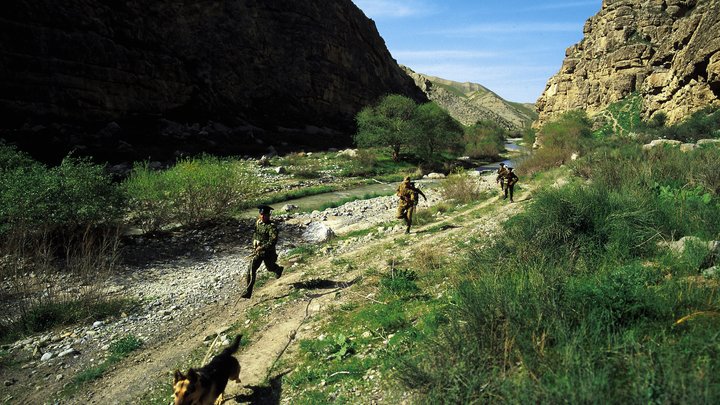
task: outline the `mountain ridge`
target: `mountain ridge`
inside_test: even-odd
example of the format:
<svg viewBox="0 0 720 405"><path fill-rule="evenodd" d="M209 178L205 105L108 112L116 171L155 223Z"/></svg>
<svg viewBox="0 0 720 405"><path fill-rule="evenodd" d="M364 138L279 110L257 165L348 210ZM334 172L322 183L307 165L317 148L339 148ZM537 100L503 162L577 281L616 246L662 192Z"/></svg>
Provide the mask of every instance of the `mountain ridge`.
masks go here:
<svg viewBox="0 0 720 405"><path fill-rule="evenodd" d="M493 121L508 130L516 131L528 128L537 117L532 104L511 102L504 99L491 90L481 84L470 82L459 82L415 72L409 67L400 65L415 82L418 87L426 94L427 98L447 110L450 115L464 125L472 125L481 120Z"/></svg>

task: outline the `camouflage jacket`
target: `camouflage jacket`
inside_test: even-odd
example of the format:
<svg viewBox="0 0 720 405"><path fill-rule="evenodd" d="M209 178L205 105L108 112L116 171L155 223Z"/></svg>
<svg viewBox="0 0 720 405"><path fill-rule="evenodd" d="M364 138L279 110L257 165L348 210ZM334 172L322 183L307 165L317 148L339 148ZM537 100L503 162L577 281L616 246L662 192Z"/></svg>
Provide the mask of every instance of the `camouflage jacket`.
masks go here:
<svg viewBox="0 0 720 405"><path fill-rule="evenodd" d="M509 171L504 166L498 168L496 174L497 172L496 182L504 181L506 175Z"/></svg>
<svg viewBox="0 0 720 405"><path fill-rule="evenodd" d="M412 193L411 187L409 183L404 182L399 185L397 189L396 194L400 199L404 201L409 202L412 200L412 196L413 192Z"/></svg>
<svg viewBox="0 0 720 405"><path fill-rule="evenodd" d="M509 170L504 176L506 184L511 185L513 185L517 183L519 179L517 175L513 172L509 172Z"/></svg>
<svg viewBox="0 0 720 405"><path fill-rule="evenodd" d="M259 219L258 219L255 225L255 230L253 236L253 246L261 250L265 250L269 248L274 248L277 242L278 236L278 231L277 224L273 221L266 223Z"/></svg>

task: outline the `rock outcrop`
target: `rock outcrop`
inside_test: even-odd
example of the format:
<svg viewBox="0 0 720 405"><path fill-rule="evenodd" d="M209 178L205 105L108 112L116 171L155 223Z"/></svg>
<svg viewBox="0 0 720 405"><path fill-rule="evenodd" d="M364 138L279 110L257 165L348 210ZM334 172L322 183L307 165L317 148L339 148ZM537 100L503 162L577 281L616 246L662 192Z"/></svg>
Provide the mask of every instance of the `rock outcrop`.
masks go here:
<svg viewBox="0 0 720 405"><path fill-rule="evenodd" d="M492 121L509 130L518 130L530 126L537 117L534 106L530 104L514 103L505 100L480 84L466 82L462 83L417 73L408 68L403 66L408 75L414 79L418 87L426 94L429 99L448 111L451 116L465 125L471 125L480 120Z"/></svg>
<svg viewBox="0 0 720 405"><path fill-rule="evenodd" d="M32 143L66 151L76 146L136 151L152 144L158 151L193 144L199 148L241 152L245 146L261 143L255 138L262 129L293 143L293 136L313 139L331 136L342 138L354 130L354 114L367 104L388 93L402 93L422 102L425 97L391 57L375 26L350 0L324 1L253 0L185 2L167 0L110 2L98 0L5 0L0 7L0 136L30 148Z"/></svg>
<svg viewBox="0 0 720 405"><path fill-rule="evenodd" d="M583 109L592 114L633 93L639 94L643 99L645 117L650 117L659 110L666 114L669 123L677 122L686 116L709 105L720 105L720 0L604 0L600 12L585 23L583 40L566 50L566 57L559 72L551 78L537 104L540 115L536 125L540 125L568 110Z"/></svg>

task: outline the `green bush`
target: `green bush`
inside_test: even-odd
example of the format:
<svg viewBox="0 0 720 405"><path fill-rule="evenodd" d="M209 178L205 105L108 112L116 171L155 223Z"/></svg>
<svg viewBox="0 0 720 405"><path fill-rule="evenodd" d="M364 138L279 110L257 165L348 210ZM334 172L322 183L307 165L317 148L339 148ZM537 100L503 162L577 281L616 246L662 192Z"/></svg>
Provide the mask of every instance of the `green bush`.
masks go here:
<svg viewBox="0 0 720 405"><path fill-rule="evenodd" d="M408 270L398 269L389 274L383 275L380 281L381 291L385 294L397 296L402 296L400 297L416 294L421 291L420 290L416 283L417 275L414 271Z"/></svg>
<svg viewBox="0 0 720 405"><path fill-rule="evenodd" d="M482 194L479 189L477 177L471 176L468 172L461 169L455 169L445 180L441 186L440 192L443 198L455 201L457 203L467 203L475 201L481 198Z"/></svg>
<svg viewBox="0 0 720 405"><path fill-rule="evenodd" d="M720 109L709 107L693 114L685 120L668 127L662 127L656 132L656 136L659 137L693 143L700 139L716 138L720 137Z"/></svg>
<svg viewBox="0 0 720 405"><path fill-rule="evenodd" d="M480 158L498 160L501 153L505 151L504 143L508 135L508 131L492 121L481 121L466 129L464 136L465 154L472 158Z"/></svg>
<svg viewBox="0 0 720 405"><path fill-rule="evenodd" d="M363 149L359 149L355 157L347 157L347 161L343 166L341 173L342 176L350 177L369 176L377 174L378 165L377 156L373 150Z"/></svg>
<svg viewBox="0 0 720 405"><path fill-rule="evenodd" d="M147 164L136 166L128 179L124 182L124 187L129 197L132 219L147 231L156 231L173 223L187 225L227 217L245 201L256 195L258 182L257 178L239 166L231 162L208 156L197 158L190 158L180 161L173 167L165 171L158 172L150 170Z"/></svg>
<svg viewBox="0 0 720 405"><path fill-rule="evenodd" d="M6 170L0 171L0 232L7 232L14 229L27 230L70 230L90 225L111 224L119 220L124 206L124 199L119 189L104 172L103 167L92 163L88 159L65 158L58 167L48 168L36 162L27 159L20 154Z"/></svg>
<svg viewBox="0 0 720 405"><path fill-rule="evenodd" d="M592 147L593 141L590 121L584 111L571 111L565 113L556 120L548 123L542 127L537 135L542 146L528 157L521 161L518 166L518 170L528 174L558 166L570 162L571 154L576 153L583 154Z"/></svg>
<svg viewBox="0 0 720 405"><path fill-rule="evenodd" d="M132 306L134 302L127 300L107 300L103 298L86 296L80 299L73 300L45 301L31 304L28 308L23 309L19 317L9 322L0 322L0 342L12 341L31 334L42 332L61 326L71 325L83 321L103 319L116 315Z"/></svg>

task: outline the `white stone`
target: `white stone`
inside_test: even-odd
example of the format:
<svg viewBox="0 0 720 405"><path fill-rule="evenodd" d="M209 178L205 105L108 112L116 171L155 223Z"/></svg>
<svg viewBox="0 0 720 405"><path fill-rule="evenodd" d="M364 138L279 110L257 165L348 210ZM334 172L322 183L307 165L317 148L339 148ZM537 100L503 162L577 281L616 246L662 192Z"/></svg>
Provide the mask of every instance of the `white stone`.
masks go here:
<svg viewBox="0 0 720 405"><path fill-rule="evenodd" d="M46 361L50 360L53 356L53 353L49 352L47 352L43 354L41 358L41 361Z"/></svg>

